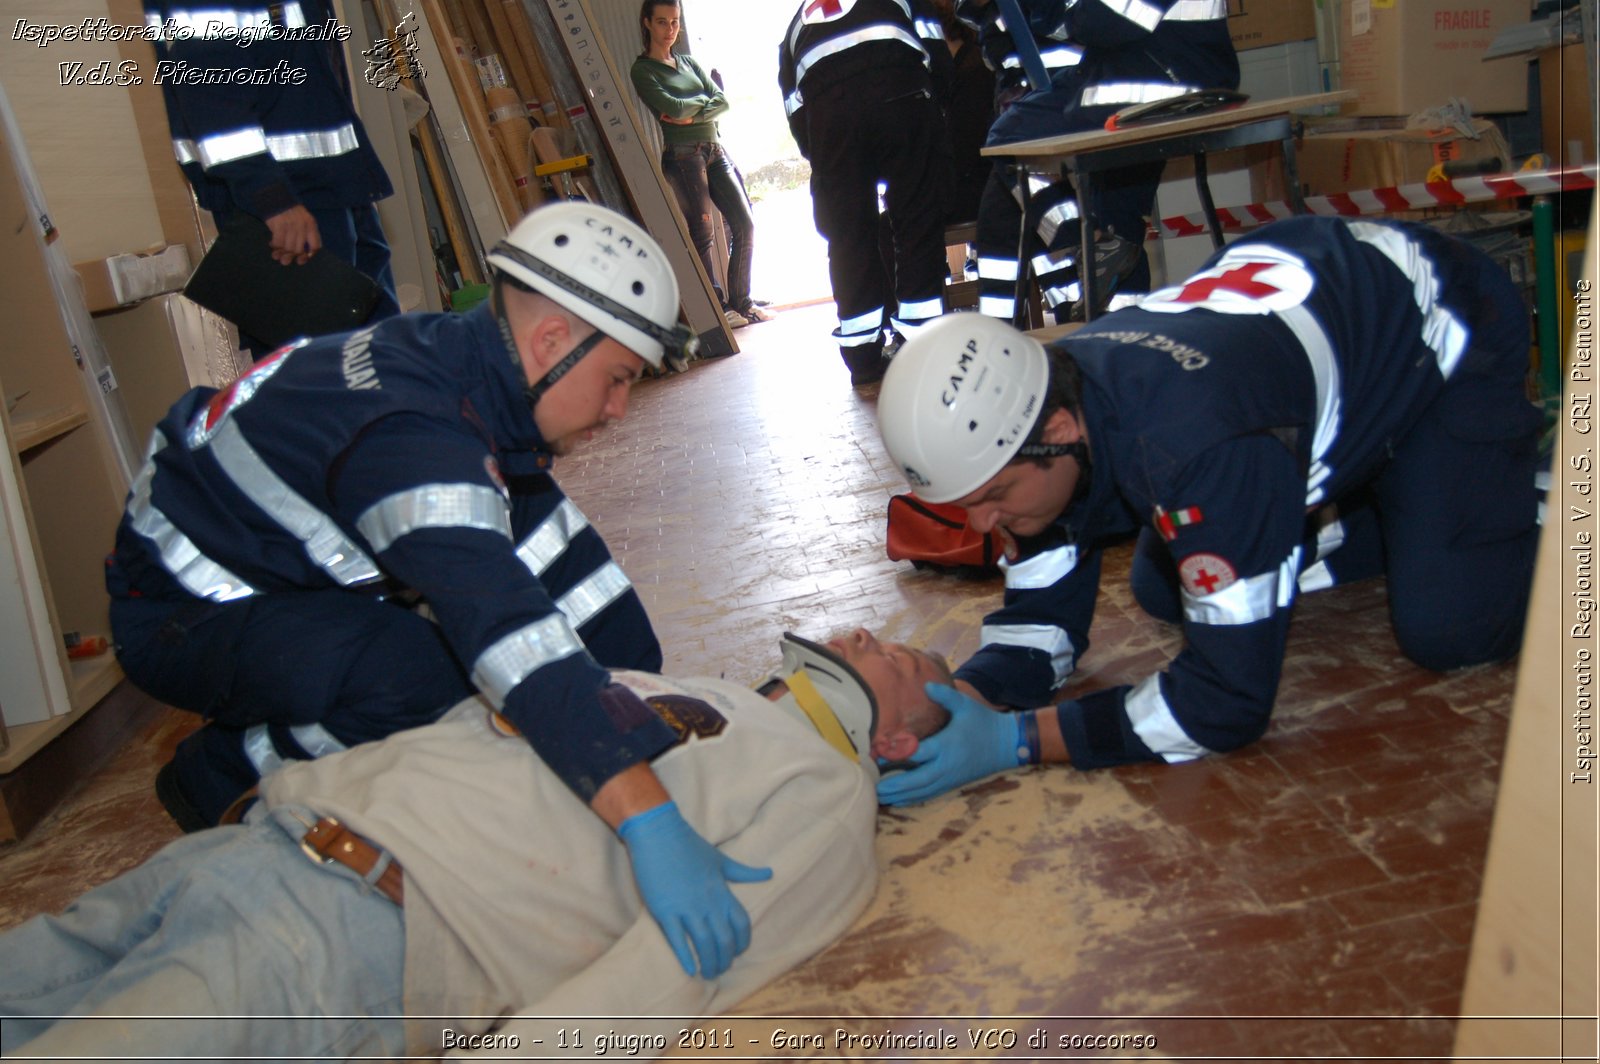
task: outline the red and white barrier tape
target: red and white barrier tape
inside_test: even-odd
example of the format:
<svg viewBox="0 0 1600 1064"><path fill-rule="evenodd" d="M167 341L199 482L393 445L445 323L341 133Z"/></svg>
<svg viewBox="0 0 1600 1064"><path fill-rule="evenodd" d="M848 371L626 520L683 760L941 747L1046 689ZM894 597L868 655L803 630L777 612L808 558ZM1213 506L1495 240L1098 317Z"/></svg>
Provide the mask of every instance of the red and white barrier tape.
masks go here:
<svg viewBox="0 0 1600 1064"><path fill-rule="evenodd" d="M1307 211L1314 215L1343 216L1375 215L1592 188L1596 185L1597 165L1593 163L1578 166L1476 176L1306 198ZM1284 200L1217 209L1217 214L1225 232L1238 232L1294 216L1293 208ZM1154 235L1168 237L1203 235L1210 231L1203 213L1162 218L1152 226Z"/></svg>

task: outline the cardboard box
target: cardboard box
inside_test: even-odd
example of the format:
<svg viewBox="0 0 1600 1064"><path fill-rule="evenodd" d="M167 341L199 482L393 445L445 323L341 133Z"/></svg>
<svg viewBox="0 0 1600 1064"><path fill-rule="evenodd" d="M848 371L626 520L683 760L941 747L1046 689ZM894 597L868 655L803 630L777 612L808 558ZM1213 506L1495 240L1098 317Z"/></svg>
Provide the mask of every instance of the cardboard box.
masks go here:
<svg viewBox="0 0 1600 1064"><path fill-rule="evenodd" d="M144 253L115 255L104 259L75 263L74 267L82 280L86 302L91 314L129 305L166 292L179 290L184 286L192 270L186 246L179 244Z"/></svg>
<svg viewBox="0 0 1600 1064"><path fill-rule="evenodd" d="M1228 24L1235 49L1239 51L1264 47L1292 41L1316 38L1316 14L1314 0L1228 0Z"/></svg>
<svg viewBox="0 0 1600 1064"><path fill-rule="evenodd" d="M250 359L236 350L233 327L176 292L168 292L129 307L95 315L94 322L121 391L133 437L142 449L154 427L175 401L193 386L222 387L250 367Z"/></svg>
<svg viewBox="0 0 1600 1064"><path fill-rule="evenodd" d="M1574 166L1596 161L1595 120L1594 102L1590 97L1587 67L1583 44L1570 44L1541 52L1538 57L1538 74L1542 148L1557 165Z"/></svg>
<svg viewBox="0 0 1600 1064"><path fill-rule="evenodd" d="M1240 52L1238 58L1241 76L1239 89L1259 101L1321 92L1321 69L1315 40L1289 42Z"/></svg>
<svg viewBox="0 0 1600 1064"><path fill-rule="evenodd" d="M1360 92L1353 114L1407 116L1445 103L1452 97L1466 98L1475 114L1526 111L1528 106L1526 64L1509 59L1482 61L1490 43L1504 27L1529 21L1530 0L1372 0L1346 0L1338 31L1341 87Z"/></svg>
<svg viewBox="0 0 1600 1064"><path fill-rule="evenodd" d="M1424 182L1433 166L1443 163L1488 165L1498 159L1497 172L1511 166L1509 145L1496 126L1484 118L1473 121L1478 139L1463 137L1453 131L1373 130L1307 136L1296 142L1296 166L1306 195L1322 195L1375 189ZM1261 193L1264 200L1285 199L1281 161L1274 156L1267 167Z"/></svg>

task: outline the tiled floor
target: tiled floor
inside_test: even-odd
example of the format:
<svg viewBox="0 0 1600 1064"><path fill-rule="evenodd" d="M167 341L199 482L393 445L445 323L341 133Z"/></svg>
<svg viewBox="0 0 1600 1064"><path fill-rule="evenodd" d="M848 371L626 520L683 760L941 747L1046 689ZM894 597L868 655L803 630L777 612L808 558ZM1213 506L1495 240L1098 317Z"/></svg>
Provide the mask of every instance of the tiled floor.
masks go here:
<svg viewBox="0 0 1600 1064"><path fill-rule="evenodd" d="M1300 603L1273 728L1252 750L1204 763L1088 773L1062 769L1015 772L925 806L881 815L882 886L871 907L849 936L745 1003L745 1014L882 1016L894 1031L928 1029L941 1018L990 1015L1024 1039L1008 1056L1061 1056L1026 1048L1025 1035L1155 1034L1161 1058L1446 1057L1462 985L1515 673L1510 665L1439 677L1401 659L1388 628L1381 581L1311 596ZM602 531L645 598L667 651L667 671L761 680L782 629L818 636L859 624L960 658L975 648L982 613L999 595L999 581L919 572L882 554L886 498L901 488L875 437L872 396L853 393L829 337L832 306L793 309L737 334L744 353L637 387L628 421L557 467L558 478ZM25 840L0 852L0 927L54 906L143 857L174 834L150 792L150 780L190 721L170 711ZM1126 552L1109 564L1084 670L1071 689L1139 679L1177 646L1177 632L1143 616L1125 589Z"/></svg>

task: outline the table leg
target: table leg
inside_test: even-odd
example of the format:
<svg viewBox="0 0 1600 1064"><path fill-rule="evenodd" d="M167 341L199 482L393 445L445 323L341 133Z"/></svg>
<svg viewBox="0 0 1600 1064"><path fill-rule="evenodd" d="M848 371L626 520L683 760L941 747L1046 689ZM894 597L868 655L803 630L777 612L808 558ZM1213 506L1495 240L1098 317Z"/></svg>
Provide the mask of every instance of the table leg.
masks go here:
<svg viewBox="0 0 1600 1064"><path fill-rule="evenodd" d="M1080 294L1081 319L1086 323L1094 318L1094 244L1095 236L1092 209L1092 180L1087 169L1073 167L1072 177L1079 210L1080 238L1080 251L1076 265L1076 270Z"/></svg>
<svg viewBox="0 0 1600 1064"><path fill-rule="evenodd" d="M1224 245L1222 226L1209 188L1208 177L1207 158L1205 152L1198 152L1193 155L1193 161L1197 191L1203 213L1207 221L1214 250L1221 249Z"/></svg>
<svg viewBox="0 0 1600 1064"><path fill-rule="evenodd" d="M1031 263L1027 255L1030 196L1029 171L1018 162L1015 166L1014 175L1018 185L1018 196L1021 212L1016 257L1017 277L1014 283L1014 297L1012 323L1016 327L1027 330L1031 318L1030 279Z"/></svg>
<svg viewBox="0 0 1600 1064"><path fill-rule="evenodd" d="M1304 197L1298 173L1293 131L1292 127L1280 141L1284 164L1284 178L1287 197L1294 214L1304 214L1309 213Z"/></svg>

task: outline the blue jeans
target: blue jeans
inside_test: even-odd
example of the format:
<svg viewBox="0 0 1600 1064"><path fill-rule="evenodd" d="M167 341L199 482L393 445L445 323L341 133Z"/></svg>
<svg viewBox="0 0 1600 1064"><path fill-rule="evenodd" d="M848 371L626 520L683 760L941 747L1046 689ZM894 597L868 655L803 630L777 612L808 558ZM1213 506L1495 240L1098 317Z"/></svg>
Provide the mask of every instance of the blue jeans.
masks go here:
<svg viewBox="0 0 1600 1064"><path fill-rule="evenodd" d="M58 916L39 916L0 935L0 1017L6 1051L32 1055L211 1059L248 1054L277 1059L399 1056L405 1047L402 995L404 934L402 910L339 864L316 865L297 845L306 828L289 809L254 814L247 825L213 829L179 839L133 870L87 893Z"/></svg>
<svg viewBox="0 0 1600 1064"><path fill-rule="evenodd" d="M714 227L712 213L713 207L723 215L728 231L730 247L726 293L717 290L726 307L741 311L751 304L751 262L753 253L754 223L750 205L742 180L726 152L715 142L699 142L685 145L668 145L663 152L662 165L664 176L673 189L689 230L691 240L710 278L716 279L713 254Z"/></svg>

